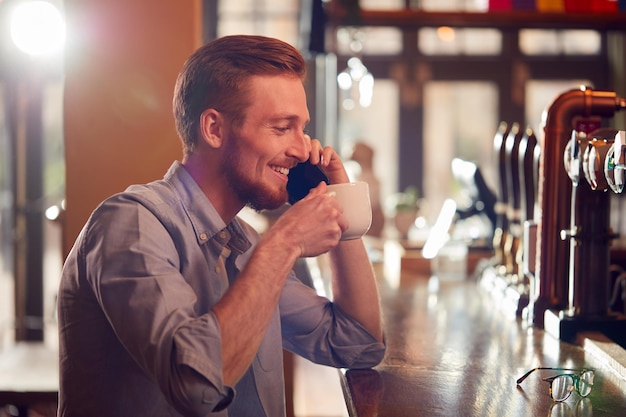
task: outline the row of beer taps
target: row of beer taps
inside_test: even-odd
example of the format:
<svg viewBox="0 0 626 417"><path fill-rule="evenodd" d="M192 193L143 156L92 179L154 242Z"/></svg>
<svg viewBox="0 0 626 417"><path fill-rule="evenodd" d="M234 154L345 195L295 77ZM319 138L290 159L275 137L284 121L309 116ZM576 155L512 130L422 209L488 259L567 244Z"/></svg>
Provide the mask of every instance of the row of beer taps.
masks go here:
<svg viewBox="0 0 626 417"><path fill-rule="evenodd" d="M617 236L610 227L610 195L622 193L626 182L626 131L603 127L617 112L626 109L626 99L610 91L599 91L584 86L560 94L544 111L542 131L536 135L530 128L523 129L517 124L501 123L494 139L494 148L500 174L497 205L498 221L493 242L495 254L490 267L482 271L482 280L502 291L515 305L513 310L538 327L544 327L544 316L549 311L556 312L557 316L586 319L610 316L609 301L610 244Z"/></svg>

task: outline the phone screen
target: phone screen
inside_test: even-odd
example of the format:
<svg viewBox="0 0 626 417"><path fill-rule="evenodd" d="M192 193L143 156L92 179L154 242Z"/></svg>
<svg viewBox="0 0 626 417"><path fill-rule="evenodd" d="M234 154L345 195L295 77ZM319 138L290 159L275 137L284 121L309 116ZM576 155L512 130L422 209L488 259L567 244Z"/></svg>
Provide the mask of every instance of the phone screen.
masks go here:
<svg viewBox="0 0 626 417"><path fill-rule="evenodd" d="M289 203L293 205L298 201L303 198L309 193L310 189L316 187L319 183L323 181L329 184L330 182L328 178L317 165L312 165L308 160L291 169L288 176L287 189L289 197Z"/></svg>

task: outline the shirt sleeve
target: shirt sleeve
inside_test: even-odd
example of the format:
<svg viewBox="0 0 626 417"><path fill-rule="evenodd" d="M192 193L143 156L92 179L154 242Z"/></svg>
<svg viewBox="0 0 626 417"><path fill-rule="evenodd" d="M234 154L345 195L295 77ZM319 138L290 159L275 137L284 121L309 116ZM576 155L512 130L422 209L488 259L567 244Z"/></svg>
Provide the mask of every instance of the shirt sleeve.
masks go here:
<svg viewBox="0 0 626 417"><path fill-rule="evenodd" d="M385 344L380 342L357 321L351 317L325 297L318 296L314 290L303 284L292 274L287 281L280 301L281 321L285 348L316 363L339 368L368 368L377 365L383 358L386 349Z"/></svg>
<svg viewBox="0 0 626 417"><path fill-rule="evenodd" d="M170 403L185 415L204 415L223 409L233 400L232 387L225 386L222 377L221 340L218 322L210 311L198 316L193 308L198 297L180 272L181 262L178 250L167 227L153 207L149 208L127 198L120 196L109 200L97 209L86 229L81 250L81 256L86 278L118 339L128 353L158 386Z"/></svg>

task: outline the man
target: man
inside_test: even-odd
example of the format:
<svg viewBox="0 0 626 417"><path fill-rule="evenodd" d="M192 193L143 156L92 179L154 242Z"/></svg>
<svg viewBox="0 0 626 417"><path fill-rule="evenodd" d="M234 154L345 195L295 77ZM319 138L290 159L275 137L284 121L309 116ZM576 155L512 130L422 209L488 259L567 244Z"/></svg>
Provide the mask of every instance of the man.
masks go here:
<svg viewBox="0 0 626 417"><path fill-rule="evenodd" d="M60 366L61 370L59 416L262 416L273 417L285 415L282 360L282 347L319 363L340 367L371 367L381 361L384 351L377 288L362 240L340 241L340 235L347 226L340 207L322 183L289 209L261 236L236 216L245 205L258 209L276 209L287 201L286 185L288 170L306 159L321 167L333 184L349 181L337 152L304 134L309 118L303 85L304 61L295 48L275 39L252 36L230 36L213 41L196 51L185 64L176 83L173 102L176 126L183 143L183 162L174 162L162 181L133 186L103 202L93 213L78 238L64 266L59 295ZM328 251L333 267L333 302L319 296L297 279L291 269L298 258L316 256Z"/></svg>

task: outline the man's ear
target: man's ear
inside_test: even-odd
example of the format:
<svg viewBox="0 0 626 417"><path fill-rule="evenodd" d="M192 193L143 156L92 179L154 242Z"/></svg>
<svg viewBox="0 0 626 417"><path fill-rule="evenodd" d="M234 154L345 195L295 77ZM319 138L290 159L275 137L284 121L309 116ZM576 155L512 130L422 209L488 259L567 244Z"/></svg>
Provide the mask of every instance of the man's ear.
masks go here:
<svg viewBox="0 0 626 417"><path fill-rule="evenodd" d="M224 126L225 121L223 117L217 110L210 108L203 112L200 117L200 131L203 141L213 148L218 148L222 146L224 132L225 132Z"/></svg>

